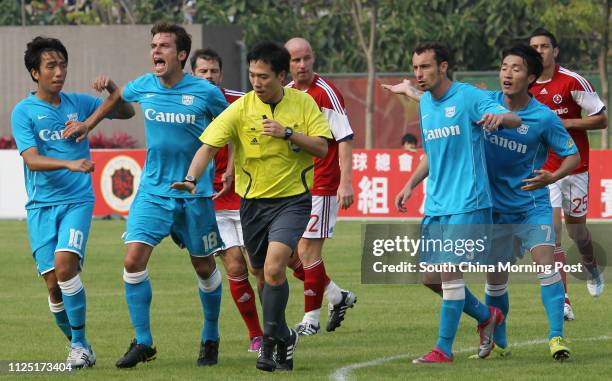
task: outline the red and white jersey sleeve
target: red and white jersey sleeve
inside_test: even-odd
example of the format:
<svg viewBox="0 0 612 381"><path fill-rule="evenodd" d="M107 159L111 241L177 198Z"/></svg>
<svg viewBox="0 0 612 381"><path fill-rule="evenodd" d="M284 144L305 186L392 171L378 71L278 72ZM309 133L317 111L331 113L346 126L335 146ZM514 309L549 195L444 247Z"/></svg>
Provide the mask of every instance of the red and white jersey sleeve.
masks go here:
<svg viewBox="0 0 612 381"><path fill-rule="evenodd" d="M327 155L321 159L314 157L314 180L313 187L311 191L313 195L324 196L336 195L340 180L340 172L338 148L338 142L348 139L352 139L353 131L350 125L345 108L344 100L340 91L328 81L315 74L313 81L306 92L313 97L322 112L327 118L334 140L329 142L328 151ZM294 81L287 86L295 88Z"/></svg>
<svg viewBox="0 0 612 381"><path fill-rule="evenodd" d="M605 106L589 81L580 75L567 69L557 65L551 79L543 82L537 82L531 87L530 92L537 100L546 105L562 119L577 119L582 117L582 110L589 116L597 114L604 110ZM575 142L581 157L581 162L572 174L582 173L588 171L589 159L589 144L587 131L569 130L570 135ZM563 159L558 157L554 152L549 151L549 156L542 169L555 172L560 166Z"/></svg>
<svg viewBox="0 0 612 381"><path fill-rule="evenodd" d="M227 145L219 149L214 159L215 161L215 176L213 186L216 192L220 191L223 185L222 180L222 175L226 172L229 156L228 146ZM238 210L240 206L240 197L234 192L230 192L218 199L214 200L214 204L215 210ZM220 88L229 105L245 94L243 92L225 89L226 88Z"/></svg>

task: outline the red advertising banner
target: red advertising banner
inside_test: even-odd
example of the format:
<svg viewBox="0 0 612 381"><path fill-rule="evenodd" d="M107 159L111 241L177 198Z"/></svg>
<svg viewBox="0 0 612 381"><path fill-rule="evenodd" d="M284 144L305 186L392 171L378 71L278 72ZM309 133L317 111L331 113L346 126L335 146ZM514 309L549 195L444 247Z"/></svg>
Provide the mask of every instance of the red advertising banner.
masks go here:
<svg viewBox="0 0 612 381"><path fill-rule="evenodd" d="M340 212L340 217L359 219L384 219L419 218L423 216L423 184L416 188L407 204L408 213L399 213L394 206L394 198L412 174L421 160L422 151L410 152L402 150L377 149L371 150L356 149L353 153L353 187L355 194L355 202L351 208ZM97 217L114 214L127 215L129 208L138 188L146 154L145 150L92 150L92 160L97 164L93 177L96 201L93 215ZM591 219L612 219L612 150L591 150L590 157L589 211L587 217Z"/></svg>
<svg viewBox="0 0 612 381"><path fill-rule="evenodd" d="M423 216L424 193L422 184L415 189L407 204L408 211L404 213L398 212L394 205L394 199L410 177L420 161L422 151L412 152L401 150L368 150L356 149L353 153L353 188L355 195L355 203L347 210L340 211L340 217L359 219L419 218ZM612 150L590 150L590 156L588 218L593 219L612 219Z"/></svg>

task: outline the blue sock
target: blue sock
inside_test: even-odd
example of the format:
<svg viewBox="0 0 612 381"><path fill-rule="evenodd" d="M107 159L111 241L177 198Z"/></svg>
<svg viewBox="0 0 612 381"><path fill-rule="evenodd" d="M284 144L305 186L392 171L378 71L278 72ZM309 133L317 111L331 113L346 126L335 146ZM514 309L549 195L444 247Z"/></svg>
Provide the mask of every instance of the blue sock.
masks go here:
<svg viewBox="0 0 612 381"><path fill-rule="evenodd" d="M49 304L50 310L54 316L56 324L67 338L71 341L72 333L68 317L67 313L66 313L63 301L58 303L52 303L49 297Z"/></svg>
<svg viewBox="0 0 612 381"><path fill-rule="evenodd" d="M483 304L471 293L467 287L465 287L465 304L462 311L477 320L478 324L484 323L490 316L489 308L484 304Z"/></svg>
<svg viewBox="0 0 612 381"><path fill-rule="evenodd" d="M124 272L124 280L126 296L126 300L132 323L135 330L137 343L152 346L153 342L150 326L150 307L152 299L152 289L147 269L137 273L130 273Z"/></svg>
<svg viewBox="0 0 612 381"><path fill-rule="evenodd" d="M465 303L464 284L462 279L460 282L456 281L452 282L443 282L443 299L440 312L440 318L439 337L436 343L437 347L450 357L452 354L452 346Z"/></svg>
<svg viewBox="0 0 612 381"><path fill-rule="evenodd" d="M563 313L565 298L564 289L559 272L551 275L538 274L541 285L541 299L544 306L549 323L549 340L554 337L558 336L563 337L563 324L564 320Z"/></svg>
<svg viewBox="0 0 612 381"><path fill-rule="evenodd" d="M198 278L199 287L198 291L202 305L204 317L204 323L201 332L201 338L202 342L211 341L219 341L218 319L219 319L222 291L221 273L216 268L211 275L206 279Z"/></svg>
<svg viewBox="0 0 612 381"><path fill-rule="evenodd" d="M494 341L496 345L502 348L506 348L507 344L506 321L508 316L509 308L509 297L507 289L507 284L497 285L486 284L485 303L489 306L493 306L499 308L504 315L504 319L502 323L496 327L494 334Z"/></svg>
<svg viewBox="0 0 612 381"><path fill-rule="evenodd" d="M90 347L85 336L86 310L86 295L85 290L78 274L75 277L67 281L58 283L62 292L62 296L65 310L71 329L71 346L81 346L85 348Z"/></svg>

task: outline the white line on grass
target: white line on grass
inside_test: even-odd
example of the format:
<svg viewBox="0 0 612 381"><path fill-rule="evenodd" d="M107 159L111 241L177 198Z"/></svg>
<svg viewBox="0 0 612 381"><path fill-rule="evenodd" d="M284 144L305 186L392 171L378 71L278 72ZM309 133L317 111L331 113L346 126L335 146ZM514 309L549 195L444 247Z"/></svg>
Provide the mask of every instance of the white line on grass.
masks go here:
<svg viewBox="0 0 612 381"><path fill-rule="evenodd" d="M392 356L387 356L368 361L351 364L337 369L330 376L330 378L335 381L348 381L351 372L355 370L379 365L397 360L416 357L416 355L410 353L401 354ZM526 347L548 343L548 340L539 339L541 340L532 340L510 344L509 347ZM573 339L569 341L606 341L612 339L610 336L599 336L595 337ZM468 348L460 349L454 352L456 354L476 352L477 347L470 347Z"/></svg>

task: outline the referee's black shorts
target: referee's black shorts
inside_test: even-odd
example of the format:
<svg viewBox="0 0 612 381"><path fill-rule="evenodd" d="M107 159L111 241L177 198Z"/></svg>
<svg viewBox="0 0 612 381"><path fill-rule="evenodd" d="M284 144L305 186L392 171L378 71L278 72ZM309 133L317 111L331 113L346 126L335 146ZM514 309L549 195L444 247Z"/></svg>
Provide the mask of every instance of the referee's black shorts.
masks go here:
<svg viewBox="0 0 612 381"><path fill-rule="evenodd" d="M243 233L244 243L249 255L252 267L256 269L263 268L265 261L269 241L280 242L295 250L298 242L305 230L310 219L312 204L312 199L310 191L299 195L279 198L241 199L240 205L240 216Z"/></svg>

